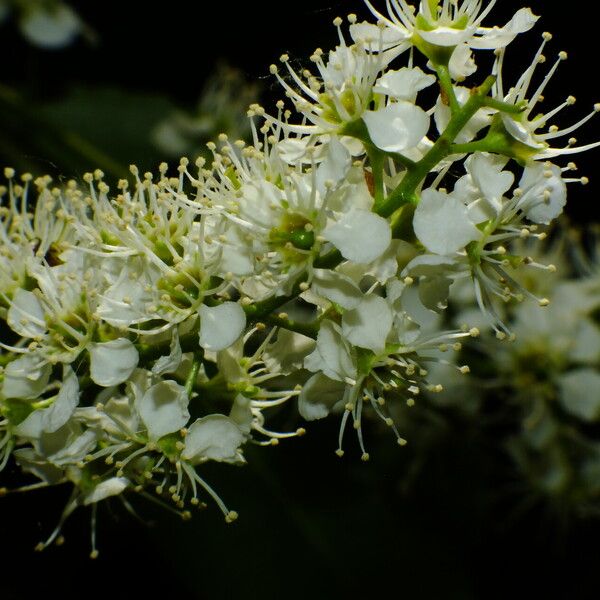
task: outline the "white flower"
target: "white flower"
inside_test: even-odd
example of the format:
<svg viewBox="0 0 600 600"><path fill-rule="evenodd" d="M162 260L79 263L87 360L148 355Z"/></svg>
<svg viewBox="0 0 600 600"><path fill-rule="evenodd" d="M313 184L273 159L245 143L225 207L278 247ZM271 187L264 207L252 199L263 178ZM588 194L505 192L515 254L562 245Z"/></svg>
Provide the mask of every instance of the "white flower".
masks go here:
<svg viewBox="0 0 600 600"><path fill-rule="evenodd" d="M600 109L600 104L594 105L593 111L572 125L562 128L551 123L552 119L563 110L575 103L575 97L570 96L561 104L543 113L537 112L539 103L542 99L546 88L561 63L568 58L566 52L560 52L556 61L535 91L528 97L538 65L544 62L543 51L547 43L553 37L548 33L544 33L542 44L531 63L518 80L517 84L505 92L503 76L504 50L498 54L494 70L497 77L496 83L492 91L495 98L516 106L524 103L524 110L517 114L502 113L500 118L508 134L523 145L522 158L529 160L544 160L563 155L568 155L585 151L597 147L600 142L580 146L576 146L576 138L567 138L567 143L562 147L552 147L551 143L556 139L569 136L590 120ZM537 131L544 128L548 131Z"/></svg>
<svg viewBox="0 0 600 600"><path fill-rule="evenodd" d="M504 27L485 28L481 24L492 8L495 2L490 2L485 8L479 0L459 0L455 2L449 2L437 0L419 2L419 9L416 15L413 6L402 0L390 0L387 5L388 15L383 15L374 8L368 0L367 5L373 14L388 28L394 32L399 51L403 51L407 43L415 45L432 60L436 55L436 49L452 49L463 46L476 49L496 49L505 47L519 34L530 30L538 19L529 9L520 9ZM357 30L358 36L364 36L367 30ZM387 35L391 38L388 47L393 45L393 36Z"/></svg>
<svg viewBox="0 0 600 600"><path fill-rule="evenodd" d="M290 65L288 56L284 54L281 58L293 81L292 85L281 77L276 66L271 65L271 73L275 74L299 113L305 117L307 124L292 125L281 119L276 119L282 126L291 131L308 134L339 131L343 125L360 119L372 100L373 86L383 68L392 57L388 58L384 52L372 53L361 42L347 46L340 28L341 20L336 19L335 24L339 29L340 45L328 54L327 61L323 60L323 53L320 49L316 50L311 59L318 69L318 76L306 71L300 76Z"/></svg>
<svg viewBox="0 0 600 600"><path fill-rule="evenodd" d="M519 184L522 194L517 205L519 209L523 211L529 220L535 223L548 224L559 216L562 212L567 200L567 188L562 176L562 172L560 168L550 163L535 163L525 168Z"/></svg>

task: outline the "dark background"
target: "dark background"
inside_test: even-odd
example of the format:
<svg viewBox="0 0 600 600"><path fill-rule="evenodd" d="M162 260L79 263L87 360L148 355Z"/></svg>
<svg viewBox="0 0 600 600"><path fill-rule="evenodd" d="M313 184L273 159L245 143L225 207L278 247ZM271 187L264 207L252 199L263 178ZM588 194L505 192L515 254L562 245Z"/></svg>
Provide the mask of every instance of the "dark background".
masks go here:
<svg viewBox="0 0 600 600"><path fill-rule="evenodd" d="M374 596L378 587L405 598L484 599L532 597L582 599L598 597L600 521L591 517L575 519L530 495L494 442L493 433L452 414L433 427L426 412L416 422L408 448L398 450L393 437L372 426L366 433L372 460L361 464L352 436L348 436L346 458L334 457L338 420L310 425L307 437L272 448L249 451L249 466L241 469L220 465L207 469L206 477L241 516L234 525L226 525L214 505L187 523L134 497L130 499L146 524L138 523L115 502L99 507L99 560L89 561L89 513L81 509L65 527L66 545L36 555L31 549L52 530L66 499L66 490L43 491L0 499L0 599L51 597L99 597L121 599L138 597L237 598L344 598L352 592ZM359 0L339 2L186 2L174 0L154 6L135 2L79 2L73 4L98 36L96 45L81 41L63 51L43 52L28 45L6 24L0 27L1 83L19 94L0 110L0 156L36 171L77 177L96 166L79 158L63 131L90 142L122 166L134 161L149 169L162 159L143 134L143 124L175 105L193 110L204 81L221 59L243 70L249 80L263 81L265 103L279 96L267 68L284 51L303 59L318 45L326 49L336 44L332 18L352 12L367 16ZM543 30L556 34L548 52L548 68L559 49L570 54L546 94L551 107L573 93L579 100L562 124L579 119L600 99L597 60L597 11L589 1L551 3L539 0L528 3L543 19L528 39L515 45L510 64L515 78L528 64ZM576 160L591 182L587 189L572 188L569 215L586 223L599 200L600 183L595 181L598 151ZM521 4L504 0L488 21L503 24ZM598 124L586 128L582 143L600 139ZM9 469L8 482L19 477Z"/></svg>

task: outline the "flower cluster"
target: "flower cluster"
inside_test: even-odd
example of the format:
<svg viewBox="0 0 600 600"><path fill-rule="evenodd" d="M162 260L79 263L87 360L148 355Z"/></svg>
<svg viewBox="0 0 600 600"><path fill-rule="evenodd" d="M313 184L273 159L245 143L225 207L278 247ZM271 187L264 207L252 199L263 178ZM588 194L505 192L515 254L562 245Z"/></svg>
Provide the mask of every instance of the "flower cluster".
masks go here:
<svg viewBox="0 0 600 600"><path fill-rule="evenodd" d="M216 502L230 522L236 517L200 474L206 461L243 465L245 444L273 445L304 430L277 432L265 424L269 415L288 410L296 399L300 416L309 421L340 413L339 456L348 421L356 431L363 460L369 460L362 429L364 414L374 414L393 430L400 446L407 443L391 415L401 406L412 407L421 393L442 391L430 372L444 351L490 327L501 339L513 335L497 304L530 295L543 307L549 302L526 289L512 271L549 268L516 251L515 240L544 238L540 227L551 223L564 209L568 184L587 180L569 176L574 165L561 166L548 161L592 146L553 148L549 140L569 134L588 119L560 131L548 121L571 100L540 117L530 115L550 77L529 95L541 51L509 93L503 93L502 60L512 39L532 28L538 18L523 9L502 29L481 26L494 2L427 0L415 8L403 0L390 0L386 16L370 6L378 23L361 23L350 14L348 35L336 18L340 44L328 53L318 48L311 57L314 68L296 72L286 54L271 70L286 94L271 113L255 103L248 112L252 143L221 137L208 145L211 159L181 160L175 173L162 163L156 175L131 168L131 181L121 180L111 189L100 170L63 185L6 170L7 185L0 190L0 317L4 323L0 359L0 464L13 459L42 486L69 482L74 490L60 523L77 507L116 497L127 503L126 494L133 491L171 503L185 516L207 496ZM452 285L459 281L470 282L485 322L446 329L440 325ZM493 51L494 73L467 84L464 79L479 76L472 49ZM49 545L60 534L60 526L40 547Z"/></svg>
<svg viewBox="0 0 600 600"><path fill-rule="evenodd" d="M527 484L532 496L545 501L561 512L580 513L596 512L600 490L597 477L599 463L597 425L600 420L600 398L597 392L600 381L600 286L597 233L590 232L592 254L586 251L578 230L562 228L551 233L550 243L541 252L533 248L529 240L517 242L521 250L529 253L530 260L551 265L549 270L518 274L523 284L552 300L547 309L540 311L531 303L505 305L502 317L510 324L514 337L510 342L499 341L485 334L473 344L465 345L459 354L464 360L469 354L472 373L469 383L457 379L448 369L439 368L436 374L444 384L444 394L430 398L439 406L452 407L479 421L501 420L503 424L499 445L513 458L515 469ZM475 299L467 288L457 289L451 301L460 320L478 318L474 315Z"/></svg>

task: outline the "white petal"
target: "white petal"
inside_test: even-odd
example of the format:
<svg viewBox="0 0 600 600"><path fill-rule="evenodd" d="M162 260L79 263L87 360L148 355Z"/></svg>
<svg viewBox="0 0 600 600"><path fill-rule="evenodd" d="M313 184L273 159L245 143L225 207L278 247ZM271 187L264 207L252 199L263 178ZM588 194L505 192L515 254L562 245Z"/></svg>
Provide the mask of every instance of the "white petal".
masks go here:
<svg viewBox="0 0 600 600"><path fill-rule="evenodd" d="M225 302L217 306L213 307L202 305L199 310L200 322L200 331L199 336L200 342L200 346L207 350L218 351L222 350L230 346L240 337L244 330L246 325L246 316L244 310L238 303L232 302Z"/></svg>
<svg viewBox="0 0 600 600"><path fill-rule="evenodd" d="M324 160L317 169L316 179L317 187L321 194L325 194L327 188L326 184L331 183L335 186L345 178L351 166L352 159L349 152L346 148L336 137L332 137L327 147L327 153Z"/></svg>
<svg viewBox="0 0 600 600"><path fill-rule="evenodd" d="M343 215L339 221L327 227L323 232L323 236L337 247L346 259L359 263L369 263L380 257L387 249L391 241L391 229L387 220L369 211L355 209Z"/></svg>
<svg viewBox="0 0 600 600"><path fill-rule="evenodd" d="M64 470L50 463L34 451L33 448L22 448L13 451L13 456L16 462L25 473L30 473L42 481L50 485L56 485L61 483L64 479Z"/></svg>
<svg viewBox="0 0 600 600"><path fill-rule="evenodd" d="M574 335L574 345L569 357L571 360L583 363L596 364L600 364L600 328L594 322L589 319L584 319L578 318L577 332Z"/></svg>
<svg viewBox="0 0 600 600"><path fill-rule="evenodd" d="M245 436L236 423L226 416L218 414L213 414L197 420L189 427L185 440L185 448L182 453L182 458L194 464L208 460L231 462L236 462L240 460L239 449L245 440Z"/></svg>
<svg viewBox="0 0 600 600"><path fill-rule="evenodd" d="M120 338L104 343L94 343L89 346L90 362L90 377L96 384L105 387L109 387L123 383L128 379L138 364L139 356L138 352L133 343L126 338Z"/></svg>
<svg viewBox="0 0 600 600"><path fill-rule="evenodd" d="M174 327L170 347L170 352L168 356L162 356L157 360L152 368L152 373L157 376L161 376L165 374L172 373L178 369L182 359L182 350L179 341L179 336L177 327Z"/></svg>
<svg viewBox="0 0 600 600"><path fill-rule="evenodd" d="M438 321L439 315L435 312L425 307L419 293L419 286L413 285L405 287L402 297L402 307L410 319L422 327L429 328Z"/></svg>
<svg viewBox="0 0 600 600"><path fill-rule="evenodd" d="M410 35L408 31L401 31L396 28L386 27L382 29L378 26L374 24L366 22L363 22L350 25L350 33L354 41L364 43L371 49L378 50L381 43L382 51L399 45L409 39Z"/></svg>
<svg viewBox="0 0 600 600"><path fill-rule="evenodd" d="M58 395L50 406L46 408L35 410L22 422L15 429L15 433L23 437L27 437L35 439L39 437L42 432L52 433L56 431L66 423L71 417L79 402L79 384L77 376L70 366L65 365L63 369L63 380Z"/></svg>
<svg viewBox="0 0 600 600"><path fill-rule="evenodd" d="M53 463L58 466L72 465L82 461L89 454L96 448L98 441L96 432L89 430L83 432L69 431L70 428L68 424L53 433L44 433L42 437L42 441L39 446L48 450L52 449L55 451L46 457ZM62 439L65 443L57 448L57 442ZM66 437L64 431L68 432Z"/></svg>
<svg viewBox="0 0 600 600"><path fill-rule="evenodd" d="M86 495L83 501L84 505L88 505L99 502L109 497L119 495L127 488L130 483L128 479L121 477L113 477L96 485L93 490Z"/></svg>
<svg viewBox="0 0 600 600"><path fill-rule="evenodd" d="M32 338L45 335L47 329L44 318L44 311L37 297L34 293L19 288L15 293L7 315L7 323L12 330L23 337Z"/></svg>
<svg viewBox="0 0 600 600"><path fill-rule="evenodd" d="M321 373L317 373L310 378L304 385L300 394L298 404L299 413L305 420L310 421L326 417L334 406L343 400L346 384L335 380L330 379Z"/></svg>
<svg viewBox="0 0 600 600"><path fill-rule="evenodd" d="M355 361L350 347L344 338L338 325L329 320L324 320L321 325L317 338L317 344L315 349L304 361L305 368L314 372L322 371L327 377L340 381L354 380L357 374Z"/></svg>
<svg viewBox="0 0 600 600"><path fill-rule="evenodd" d="M147 429L150 441L155 441L168 434L173 433L185 427L190 417L188 410L189 400L185 388L174 381L169 380L153 385L136 403L138 412Z"/></svg>
<svg viewBox="0 0 600 600"><path fill-rule="evenodd" d="M472 178L474 183L479 189L485 198L498 214L502 206L502 200L504 195L511 187L514 181L514 175L507 171L502 170L506 163L506 158L484 153L474 153L466 162L466 167Z"/></svg>
<svg viewBox="0 0 600 600"><path fill-rule="evenodd" d="M345 312L342 319L342 331L348 341L355 346L372 350L376 354L380 354L385 348L386 340L390 332L393 321L392 312L386 301L382 297L372 294L365 297L359 306L352 310Z"/></svg>
<svg viewBox="0 0 600 600"><path fill-rule="evenodd" d="M148 265L146 260L137 257L128 259L126 266L120 270L116 277L112 278L111 284L99 297L96 313L106 322L116 327L123 326L129 326L147 321L150 317L145 307L154 303L157 281L161 275L159 270L153 265Z"/></svg>
<svg viewBox="0 0 600 600"><path fill-rule="evenodd" d="M464 43L455 48L452 54L448 65L451 76L455 81L462 81L477 71L477 67L470 48L468 44Z"/></svg>
<svg viewBox="0 0 600 600"><path fill-rule="evenodd" d="M425 189L422 194L421 199L415 211L413 223L415 233L423 245L431 252L442 255L452 254L463 248L470 242L480 238L481 233L469 219L467 209L460 200L450 195L431 189Z"/></svg>
<svg viewBox="0 0 600 600"><path fill-rule="evenodd" d="M478 38L473 38L470 43L473 48L482 49L495 49L504 47L514 40L517 35L529 31L535 24L540 17L533 14L529 8L523 8L518 10L511 20L504 27L484 30L484 35Z"/></svg>
<svg viewBox="0 0 600 600"><path fill-rule="evenodd" d="M363 295L361 291L355 283L350 278L331 270L321 269L314 269L314 277L311 286L312 292L331 301L332 302L341 306L346 309L351 309L356 307L363 300Z"/></svg>
<svg viewBox="0 0 600 600"><path fill-rule="evenodd" d="M315 340L295 332L291 332L282 328L278 331L276 341L268 346L262 357L263 362L271 372L280 372L284 374L289 374L302 368L304 360L310 352L314 351L315 345Z"/></svg>
<svg viewBox="0 0 600 600"><path fill-rule="evenodd" d="M523 211L528 219L535 223L548 224L562 213L563 209L566 204L567 192L566 184L563 180L560 168L555 165L537 163L526 168L519 186L524 192L519 201L518 207Z"/></svg>
<svg viewBox="0 0 600 600"><path fill-rule="evenodd" d="M373 89L374 93L384 94L399 99L414 102L418 92L428 87L434 83L436 79L433 75L425 74L419 67L411 68L404 67L396 71L387 71L376 83Z"/></svg>
<svg viewBox="0 0 600 600"><path fill-rule="evenodd" d="M245 396L238 394L234 400L228 417L236 424L243 433L247 436L251 433L254 416L252 412L252 403L250 399Z"/></svg>
<svg viewBox="0 0 600 600"><path fill-rule="evenodd" d="M600 374L596 370L589 368L572 371L560 377L560 392L559 399L564 409L586 421L593 421L600 418L600 395L598 392L600 389Z"/></svg>
<svg viewBox="0 0 600 600"><path fill-rule="evenodd" d="M58 5L47 9L42 5L37 9L32 9L21 19L19 24L22 34L33 44L51 49L62 47L72 42L80 29L82 23L72 9L64 5Z"/></svg>
<svg viewBox="0 0 600 600"><path fill-rule="evenodd" d="M409 102L400 101L391 104L384 108L377 111L365 111L363 118L373 143L379 148L388 152L401 152L415 147L425 136L429 129L429 117L422 109Z"/></svg>
<svg viewBox="0 0 600 600"><path fill-rule="evenodd" d="M425 41L437 46L449 47L461 44L470 38L473 32L473 28L457 29L450 27L439 26L429 31L419 29L418 33Z"/></svg>
<svg viewBox="0 0 600 600"><path fill-rule="evenodd" d="M2 383L2 395L6 398L33 399L43 393L48 384L51 372L51 366L42 362L37 356L26 354L9 363L5 368L4 375L4 380Z"/></svg>

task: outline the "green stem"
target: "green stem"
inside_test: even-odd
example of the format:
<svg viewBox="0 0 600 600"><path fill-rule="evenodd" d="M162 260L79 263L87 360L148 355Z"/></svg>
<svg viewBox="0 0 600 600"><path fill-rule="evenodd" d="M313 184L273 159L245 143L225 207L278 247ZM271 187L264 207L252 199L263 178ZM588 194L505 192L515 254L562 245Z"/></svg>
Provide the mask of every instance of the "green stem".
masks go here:
<svg viewBox="0 0 600 600"><path fill-rule="evenodd" d="M436 65L436 71L438 75L440 87L446 96L453 115L460 111L461 107L456 96L451 76L447 65Z"/></svg>
<svg viewBox="0 0 600 600"><path fill-rule="evenodd" d="M451 154L464 154L478 152L493 152L494 150L490 145L485 138L484 139L476 141L460 144L452 144L451 149Z"/></svg>
<svg viewBox="0 0 600 600"><path fill-rule="evenodd" d="M342 255L338 249L333 249L326 254L315 259L314 264L314 268L330 269L334 269L343 259Z"/></svg>
<svg viewBox="0 0 600 600"><path fill-rule="evenodd" d="M374 209L377 214L384 217L388 217L404 204L418 202L417 188L438 163L452 153L452 144L454 140L484 103L485 98L495 82L496 78L490 75L480 87L473 90L471 97L451 118L445 130L429 151L414 167L409 169L401 182L383 202L375 205Z"/></svg>
<svg viewBox="0 0 600 600"><path fill-rule="evenodd" d="M527 106L527 101L523 101L516 104L513 104L506 102L490 97L486 97L483 105L487 107L495 109L501 112L512 114L520 114L526 110Z"/></svg>
<svg viewBox="0 0 600 600"><path fill-rule="evenodd" d="M305 323L301 322L277 315L269 315L264 320L267 324L283 328L290 331L296 332L311 338L316 339L319 329L318 324L312 323Z"/></svg>
<svg viewBox="0 0 600 600"><path fill-rule="evenodd" d="M384 153L371 143L365 143L365 146L369 160L373 176L374 190L373 196L374 194L375 203L383 201L385 195L384 186L384 169L386 157Z"/></svg>
<svg viewBox="0 0 600 600"><path fill-rule="evenodd" d="M201 364L202 364L202 352L196 352L194 355L194 359L189 373L186 379L185 388L188 398L192 398L191 397Z"/></svg>
<svg viewBox="0 0 600 600"><path fill-rule="evenodd" d="M267 299L244 307L245 312L248 320L252 322L258 322L270 315L287 303L298 296L302 292L301 285L307 280L307 274L304 270L298 277L289 295L278 296L274 296Z"/></svg>

